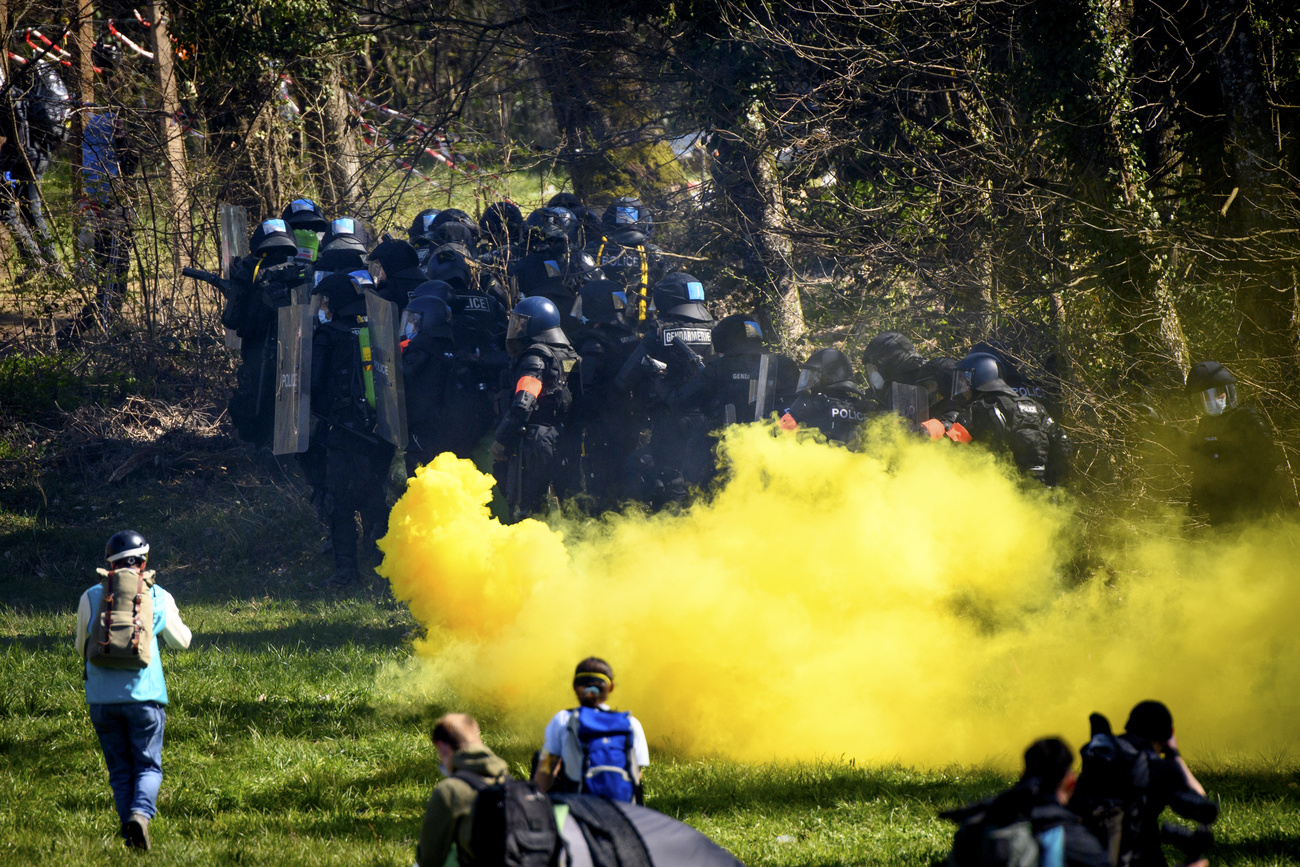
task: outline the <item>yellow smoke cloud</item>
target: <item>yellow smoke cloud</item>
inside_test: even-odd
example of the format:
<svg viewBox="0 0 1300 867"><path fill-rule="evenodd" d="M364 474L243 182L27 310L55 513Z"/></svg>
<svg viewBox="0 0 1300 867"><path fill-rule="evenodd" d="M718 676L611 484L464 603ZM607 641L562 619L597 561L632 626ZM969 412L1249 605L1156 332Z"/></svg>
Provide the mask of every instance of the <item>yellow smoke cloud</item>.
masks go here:
<svg viewBox="0 0 1300 867"><path fill-rule="evenodd" d="M1069 503L1019 479L983 451L915 440L878 424L860 453L829 446L809 435L774 435L771 426L735 427L720 446L731 470L716 497L676 515L610 515L599 521L500 525L488 512L492 480L448 453L420 469L392 513L380 571L429 631L416 652L439 683L470 704L497 708L524 739L540 742L541 727L555 710L575 703L568 683L577 660L599 654L615 667L617 688L611 702L638 715L652 740L684 754L763 760L838 756L930 766L988 762L1010 765L1030 739L1059 732L1077 743L1086 736L1088 712L1101 709L1119 728L1136 700L1159 697L1172 707L1182 742L1205 756L1276 759L1300 736L1300 646L1293 638L1300 586L1291 572L1300 534L1291 524L1199 541L1149 539L1125 552L1108 552L1109 568L1073 589L1059 578L1076 518Z"/></svg>

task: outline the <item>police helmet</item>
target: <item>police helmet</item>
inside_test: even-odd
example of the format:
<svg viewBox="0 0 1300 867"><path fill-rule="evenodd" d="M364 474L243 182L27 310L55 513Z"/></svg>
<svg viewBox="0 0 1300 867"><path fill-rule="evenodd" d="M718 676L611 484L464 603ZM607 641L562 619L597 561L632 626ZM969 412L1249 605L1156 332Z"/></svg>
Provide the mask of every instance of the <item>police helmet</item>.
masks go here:
<svg viewBox="0 0 1300 867"><path fill-rule="evenodd" d="M911 341L899 332L889 331L876 335L863 351L864 374L873 392L881 394L892 381L913 382L924 362Z"/></svg>
<svg viewBox="0 0 1300 867"><path fill-rule="evenodd" d="M366 271L343 272L333 272L325 277L314 287L313 294L323 296L326 302L321 306L335 315L348 315L361 314L365 312L364 290L374 285Z"/></svg>
<svg viewBox="0 0 1300 867"><path fill-rule="evenodd" d="M402 320L402 334L404 339L412 339L418 334L449 340L453 338L451 323L452 313L445 300L433 294L423 294L412 298L403 311Z"/></svg>
<svg viewBox="0 0 1300 867"><path fill-rule="evenodd" d="M402 271L419 267L419 257L415 248L408 242L400 239L386 238L368 255L368 263L379 264L387 275L392 275Z"/></svg>
<svg viewBox="0 0 1300 867"><path fill-rule="evenodd" d="M250 252L255 255L264 256L279 252L288 255L296 254L298 247L297 242L285 221L280 219L269 219L261 223L254 231L249 243Z"/></svg>
<svg viewBox="0 0 1300 867"><path fill-rule="evenodd" d="M522 237L524 220L522 213L517 205L507 200L503 200L490 205L484 212L479 222L480 233L498 247L503 247Z"/></svg>
<svg viewBox="0 0 1300 867"><path fill-rule="evenodd" d="M550 299L540 296L532 296L523 299L510 311L506 342L507 349L512 356L518 355L528 344L539 342L569 346L568 339L561 327L560 311Z"/></svg>
<svg viewBox="0 0 1300 867"><path fill-rule="evenodd" d="M610 325L628 325L628 300L622 284L601 277L587 282L581 288L578 305L577 303L572 314L586 322Z"/></svg>
<svg viewBox="0 0 1300 867"><path fill-rule="evenodd" d="M468 249L478 246L478 234L476 228L472 228L458 221L449 221L441 224L434 225L427 237L430 244L435 247L447 244L457 244Z"/></svg>
<svg viewBox="0 0 1300 867"><path fill-rule="evenodd" d="M318 232L324 232L328 230L329 224L320 208L312 199L300 198L290 202L282 212L281 219L287 223L291 229L300 229Z"/></svg>
<svg viewBox="0 0 1300 867"><path fill-rule="evenodd" d="M586 210L585 206L580 197L571 192L561 192L554 195L546 203L546 207L561 207L568 210L575 215L579 215Z"/></svg>
<svg viewBox="0 0 1300 867"><path fill-rule="evenodd" d="M974 391L985 390L984 387L1002 382L1001 366L996 356L983 352L969 353L955 365L953 374L951 395L953 399L970 400Z"/></svg>
<svg viewBox="0 0 1300 867"><path fill-rule="evenodd" d="M331 221L319 249L316 260L316 267L322 270L332 271L355 270L364 266L365 257L371 243L371 237L364 224L356 218L344 217Z"/></svg>
<svg viewBox="0 0 1300 867"><path fill-rule="evenodd" d="M724 355L751 352L762 352L764 340L763 331L756 318L748 314L738 313L726 317L718 322L712 332L712 342L715 352Z"/></svg>
<svg viewBox="0 0 1300 867"><path fill-rule="evenodd" d="M578 219L567 208L546 206L532 211L525 222L526 227L531 235L546 240L560 240L569 238Z"/></svg>
<svg viewBox="0 0 1300 867"><path fill-rule="evenodd" d="M459 223L468 229L477 243L479 232L478 225L468 213L458 208L450 208L440 211L434 218L430 225L431 230L449 223Z"/></svg>
<svg viewBox="0 0 1300 867"><path fill-rule="evenodd" d="M1188 373L1185 391L1197 412L1208 415L1220 415L1228 409L1237 407L1236 379L1223 365L1215 361L1207 360L1195 364Z"/></svg>
<svg viewBox="0 0 1300 867"><path fill-rule="evenodd" d="M408 231L408 239L414 247L427 246L431 243L428 237L434 220L439 213L438 209L424 209L414 218Z"/></svg>
<svg viewBox="0 0 1300 867"><path fill-rule="evenodd" d="M463 293L471 290L473 272L470 262L470 253L464 246L457 244L445 244L433 250L428 259L425 268L427 276L432 280L444 281Z"/></svg>
<svg viewBox="0 0 1300 867"><path fill-rule="evenodd" d="M847 356L836 348L825 348L816 351L802 364L797 392L820 392L828 388L836 387L840 388L851 387L855 389L851 364Z"/></svg>
<svg viewBox="0 0 1300 867"><path fill-rule="evenodd" d="M654 227L652 214L635 197L621 197L607 207L602 217L602 227L608 239L618 244L637 244L642 243L652 237Z"/></svg>
<svg viewBox="0 0 1300 867"><path fill-rule="evenodd" d="M702 281L684 272L675 272L665 276L654 285L651 298L659 316L669 315L682 317L698 321L709 321L712 317L704 306L705 294Z"/></svg>
<svg viewBox="0 0 1300 867"><path fill-rule="evenodd" d="M410 294L412 300L426 296L435 297L447 302L456 292L451 285L441 280L427 280L414 288Z"/></svg>
<svg viewBox="0 0 1300 867"><path fill-rule="evenodd" d="M942 400L947 400L952 397L953 375L958 363L957 359L949 357L939 357L925 362L918 374L916 384L925 387L930 394L932 403Z"/></svg>
<svg viewBox="0 0 1300 867"><path fill-rule="evenodd" d="M133 530L125 530L113 534L106 543L105 550L105 558L110 565L126 560L123 565L135 565L144 563L150 551L150 546L141 534Z"/></svg>

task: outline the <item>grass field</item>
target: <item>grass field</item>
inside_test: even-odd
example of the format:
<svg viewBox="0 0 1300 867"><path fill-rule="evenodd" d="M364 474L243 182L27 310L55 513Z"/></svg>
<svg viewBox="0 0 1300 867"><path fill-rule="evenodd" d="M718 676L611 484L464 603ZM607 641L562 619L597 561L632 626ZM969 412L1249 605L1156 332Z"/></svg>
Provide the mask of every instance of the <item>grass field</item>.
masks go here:
<svg viewBox="0 0 1300 867"><path fill-rule="evenodd" d="M130 525L150 536L162 584L174 593L196 637L192 649L163 656L171 692L159 817L152 827L155 864L410 865L425 799L440 775L425 733L432 718L448 708L406 698L388 675L409 659L418 624L377 585L340 597L318 588L329 569L312 516L288 480L273 481L240 450L216 450L183 470L108 486L95 481L93 466L76 479L11 480L0 492L0 567L6 599L0 614L0 764L0 864L107 864L121 853L104 765L85 710L78 662L70 651L75 604L93 576L104 538ZM979 768L863 767L837 759L801 764L740 765L657 750L651 733L655 763L646 776L647 804L692 823L751 865L928 864L945 855L952 828L935 817L938 810L993 793L1009 780ZM1300 776L1295 769L1197 768L1208 788L1224 802L1213 863L1237 865L1300 864ZM522 774L536 741L502 735L483 714L488 742Z"/></svg>

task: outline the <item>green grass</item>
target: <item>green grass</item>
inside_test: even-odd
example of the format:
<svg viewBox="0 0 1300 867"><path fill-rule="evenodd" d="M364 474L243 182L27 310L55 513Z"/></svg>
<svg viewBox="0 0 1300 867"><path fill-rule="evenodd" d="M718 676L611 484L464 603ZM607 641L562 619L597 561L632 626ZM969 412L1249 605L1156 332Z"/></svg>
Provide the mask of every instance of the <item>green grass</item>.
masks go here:
<svg viewBox="0 0 1300 867"><path fill-rule="evenodd" d="M425 800L439 776L425 733L431 720L448 707L404 694L392 673L409 660L417 623L378 586L339 598L318 588L330 565L315 550L320 538L311 515L287 480L274 481L243 454L222 452L181 475L133 481L109 488L86 478L46 478L36 498L22 478L0 485L0 565L6 597L0 612L0 745L0 865L107 864L122 856L106 773L85 709L78 663L70 650L75 603L90 581L104 540L114 530L136 525L151 537L161 581L176 596L196 637L192 649L164 655L171 698L153 864L410 865ZM922 867L945 855L953 829L935 817L940 810L995 792L1009 780L982 768L863 767L837 759L798 764L745 765L674 754L651 736L655 763L646 776L647 804L696 826L751 865L895 864ZM1300 777L1294 769L1196 768L1224 805L1215 864L1272 865L1300 863ZM522 774L536 743L504 733L484 714L487 740Z"/></svg>

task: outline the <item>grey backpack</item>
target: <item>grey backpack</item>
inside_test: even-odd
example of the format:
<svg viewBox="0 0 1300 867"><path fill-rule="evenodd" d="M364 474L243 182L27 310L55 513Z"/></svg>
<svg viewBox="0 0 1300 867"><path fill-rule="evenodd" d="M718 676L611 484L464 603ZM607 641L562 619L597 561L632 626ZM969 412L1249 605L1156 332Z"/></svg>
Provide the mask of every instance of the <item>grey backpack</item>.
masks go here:
<svg viewBox="0 0 1300 867"><path fill-rule="evenodd" d="M140 670L148 667L152 659L154 636L154 608L151 590L154 583L154 572L122 568L113 571L97 570L104 577L98 610L94 612L85 652L87 661L100 667L112 669Z"/></svg>

